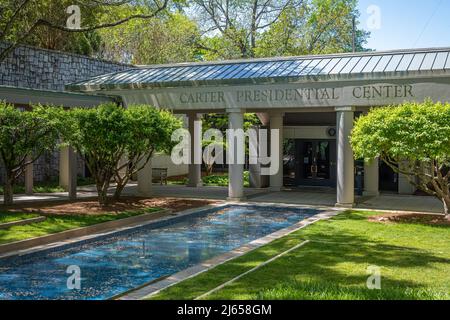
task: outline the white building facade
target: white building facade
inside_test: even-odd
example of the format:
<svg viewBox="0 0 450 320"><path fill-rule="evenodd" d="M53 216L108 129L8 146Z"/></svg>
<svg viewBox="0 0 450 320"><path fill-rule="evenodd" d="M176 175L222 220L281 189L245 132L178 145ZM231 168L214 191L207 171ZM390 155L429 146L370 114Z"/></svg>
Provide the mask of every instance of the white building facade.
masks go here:
<svg viewBox="0 0 450 320"><path fill-rule="evenodd" d="M67 86L67 90L121 97L125 105L146 104L171 110L177 114L185 114L189 119L189 128L193 131L193 122L203 113L227 113L229 117L229 128L242 129L244 113L256 113L265 127L280 130L280 141L285 147L280 149L280 171L268 179L269 185L261 183L262 179L253 179L257 187L266 186L277 192L285 187L308 186L319 186L336 188L336 201L338 206L351 207L355 201L355 161L350 144L350 136L355 118L376 107L400 104L406 101L423 101L429 98L435 101L450 102L450 48L393 51L279 58L152 66L138 68L97 77ZM416 190L402 177L396 175L376 160L369 163L360 162L365 194L375 196L381 191L397 192L403 194L412 194ZM229 198L237 200L244 197L243 180L244 165L235 164L229 166L230 183ZM200 186L201 174L200 165L189 165L189 186ZM253 168L251 175L258 175L258 168Z"/></svg>

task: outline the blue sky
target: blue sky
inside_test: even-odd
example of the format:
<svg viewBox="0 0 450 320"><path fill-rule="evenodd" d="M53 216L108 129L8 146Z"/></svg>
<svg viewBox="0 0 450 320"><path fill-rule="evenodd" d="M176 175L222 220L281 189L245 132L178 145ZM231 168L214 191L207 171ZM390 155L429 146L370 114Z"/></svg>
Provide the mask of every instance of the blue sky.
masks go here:
<svg viewBox="0 0 450 320"><path fill-rule="evenodd" d="M360 27L372 32L367 47L376 50L385 50L414 48L437 47L450 47L450 0L359 0L359 9L361 14L360 21ZM377 16L366 13L368 8L373 5L377 6L380 10L379 29L373 29L369 30L369 25L373 25L379 19L369 19Z"/></svg>

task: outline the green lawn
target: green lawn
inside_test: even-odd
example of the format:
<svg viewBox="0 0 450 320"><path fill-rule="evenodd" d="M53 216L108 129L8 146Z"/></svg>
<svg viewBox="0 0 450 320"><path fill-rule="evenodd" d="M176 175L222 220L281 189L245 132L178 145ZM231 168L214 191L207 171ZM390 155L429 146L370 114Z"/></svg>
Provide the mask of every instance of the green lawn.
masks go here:
<svg viewBox="0 0 450 320"><path fill-rule="evenodd" d="M366 218L374 213L352 211L340 215L328 221L322 221L269 244L250 253L215 268L198 276L180 283L161 292L153 299L193 299L280 253L289 249L306 240L311 242L231 284L206 298L211 299L406 299L450 299L450 227L444 227L413 224L385 224L370 222ZM371 264L381 268L381 290L369 290L366 286L368 276L367 269Z"/></svg>
<svg viewBox="0 0 450 320"><path fill-rule="evenodd" d="M64 192L65 190L60 186L58 181L49 181L45 182L39 182L34 184L33 189L33 193L53 193ZM95 183L92 178L83 178L79 177L77 182L77 186L83 186L90 185ZM21 185L15 185L14 188L14 194L25 194L25 186ZM3 195L3 191L4 187L0 184L0 195Z"/></svg>
<svg viewBox="0 0 450 320"><path fill-rule="evenodd" d="M40 216L36 214L20 213L16 213L12 214L10 213L6 213L0 212L0 224L12 222L17 221L34 218L35 218Z"/></svg>
<svg viewBox="0 0 450 320"><path fill-rule="evenodd" d="M124 212L116 214L116 213L103 214L99 215L48 215L46 220L42 222L21 226L14 226L4 230L0 230L0 244L3 244L51 234L77 228L84 227L96 224L130 217L147 213L154 213L162 209L157 208L148 208L144 210ZM22 214L14 213L0 213L0 219L8 217L11 219Z"/></svg>
<svg viewBox="0 0 450 320"><path fill-rule="evenodd" d="M207 176L202 177L202 181L204 186L225 187L227 187L229 182L228 174L224 173L225 174L214 174ZM168 180L168 184L171 185L186 185L188 181L188 179L187 178L175 180L169 178ZM249 177L249 173L248 171L244 171L244 187L248 187L250 186Z"/></svg>
<svg viewBox="0 0 450 320"><path fill-rule="evenodd" d="M214 175L206 176L202 178L203 184L206 186L217 186L224 187L228 186L229 181L228 174L224 174L222 175ZM250 184L249 179L249 173L248 171L244 171L244 187L249 187Z"/></svg>

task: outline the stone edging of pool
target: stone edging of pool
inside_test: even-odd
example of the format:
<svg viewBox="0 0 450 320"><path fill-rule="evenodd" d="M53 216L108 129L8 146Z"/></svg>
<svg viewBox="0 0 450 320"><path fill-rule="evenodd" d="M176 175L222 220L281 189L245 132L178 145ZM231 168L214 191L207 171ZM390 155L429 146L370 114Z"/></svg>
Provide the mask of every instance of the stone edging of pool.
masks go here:
<svg viewBox="0 0 450 320"><path fill-rule="evenodd" d="M126 218L112 221L105 222L85 227L78 228L48 235L0 245L0 259L19 255L23 255L75 242L85 240L112 232L116 232L121 228L132 228L147 223L151 223L165 218L153 219L154 214L170 214L172 210L163 209L152 213L148 213ZM174 213L174 216L179 214Z"/></svg>
<svg viewBox="0 0 450 320"><path fill-rule="evenodd" d="M21 226L29 224L42 222L46 220L46 217L42 216L41 216L33 218L20 220L0 224L0 230L9 228L15 226Z"/></svg>
<svg viewBox="0 0 450 320"><path fill-rule="evenodd" d="M157 294L162 290L172 286L180 282L194 277L215 267L248 253L265 245L273 241L281 238L308 226L322 220L327 220L347 210L346 209L315 206L289 205L283 205L272 203L248 202L228 202L224 205L244 205L271 206L275 205L285 207L289 207L315 209L325 211L301 221L287 228L279 230L271 234L251 242L241 247L228 252L208 260L167 277L165 277L159 281L153 281L148 284L129 291L112 298L118 300L140 300Z"/></svg>

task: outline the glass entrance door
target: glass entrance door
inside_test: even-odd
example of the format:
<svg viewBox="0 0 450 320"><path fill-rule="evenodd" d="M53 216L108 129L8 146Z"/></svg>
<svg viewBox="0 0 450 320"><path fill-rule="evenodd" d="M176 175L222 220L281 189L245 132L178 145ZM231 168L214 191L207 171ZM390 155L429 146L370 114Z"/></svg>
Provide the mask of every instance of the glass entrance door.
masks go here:
<svg viewBox="0 0 450 320"><path fill-rule="evenodd" d="M324 186L335 187L336 181L336 142L333 140L300 140L298 146L298 157L299 161L297 166L298 170L298 178L297 183L301 186Z"/></svg>
<svg viewBox="0 0 450 320"><path fill-rule="evenodd" d="M304 172L304 178L308 180L330 180L330 143L327 141L310 141L304 143L304 149L303 153L304 159L304 164L303 168Z"/></svg>

